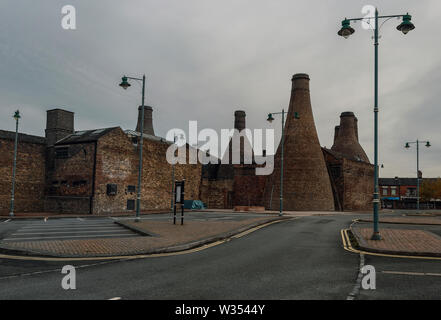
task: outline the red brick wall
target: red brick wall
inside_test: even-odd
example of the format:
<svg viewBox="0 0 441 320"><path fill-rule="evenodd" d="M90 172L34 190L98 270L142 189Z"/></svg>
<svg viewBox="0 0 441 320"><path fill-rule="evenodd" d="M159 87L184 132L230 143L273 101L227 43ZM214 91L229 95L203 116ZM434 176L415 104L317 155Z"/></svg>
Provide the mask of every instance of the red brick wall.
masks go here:
<svg viewBox="0 0 441 320"><path fill-rule="evenodd" d="M136 200L136 192L131 193L126 189L130 185L137 186L139 150L121 129L117 128L98 140L96 172L96 179L94 203L94 213L122 212L127 211L127 200ZM166 161L166 154L169 144L159 141L144 139L143 154L143 165L141 199L141 210L165 210L170 209L171 203L172 177L172 166ZM185 192L185 199L199 199L199 192L201 177L201 165L177 165L175 167L175 180L186 179ZM117 184L117 195L107 196L107 184Z"/></svg>
<svg viewBox="0 0 441 320"><path fill-rule="evenodd" d="M200 198L205 204L209 209L233 209L233 191L234 179L224 179L216 180L202 179L200 193Z"/></svg>
<svg viewBox="0 0 441 320"><path fill-rule="evenodd" d="M17 154L16 186L15 191L15 212L33 212L43 211L44 203L45 169L45 145L41 144L36 144L21 142L19 140ZM9 213L10 209L12 178L13 165L14 141L6 139L0 139L0 213L4 214Z"/></svg>
<svg viewBox="0 0 441 320"><path fill-rule="evenodd" d="M256 176L255 173L256 167L253 165L235 165L234 189L234 193L233 200L234 206L263 206L263 195L265 187L266 180L267 176Z"/></svg>
<svg viewBox="0 0 441 320"><path fill-rule="evenodd" d="M334 187L334 196L336 204L336 208L341 209L344 211L367 211L372 209L373 191L374 165L364 162L354 161L344 158L337 158L325 151L323 152L330 174L331 182Z"/></svg>
<svg viewBox="0 0 441 320"><path fill-rule="evenodd" d="M52 147L48 152L49 156L54 158L52 165L47 171L46 188L45 211L49 212L64 213L81 213L83 214L90 213L90 200L92 196L93 184L93 171L95 152L95 142L66 145L61 147L69 149L69 157L65 159L56 159Z"/></svg>

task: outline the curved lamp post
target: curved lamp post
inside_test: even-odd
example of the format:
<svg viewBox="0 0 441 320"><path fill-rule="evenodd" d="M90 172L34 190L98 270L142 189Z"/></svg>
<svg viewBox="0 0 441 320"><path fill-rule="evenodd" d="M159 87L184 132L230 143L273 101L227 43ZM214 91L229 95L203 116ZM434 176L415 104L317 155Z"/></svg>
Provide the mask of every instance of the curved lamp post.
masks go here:
<svg viewBox="0 0 441 320"><path fill-rule="evenodd" d="M284 160L284 140L285 132L284 134L285 126L285 111L283 108L282 111L283 112L269 113L267 121L271 123L275 120L273 116L274 115L281 114L282 116L282 127L281 148L281 161L280 180L280 199L279 216L283 216L283 176L284 166L283 168ZM297 112L294 113L294 118L296 119L300 119L300 118Z"/></svg>
<svg viewBox="0 0 441 320"><path fill-rule="evenodd" d="M429 141L421 141L417 140L413 142L406 142L405 148L408 149L410 148L410 144L416 144L417 148L416 147L417 155L417 211L419 211L420 207L420 198L419 193L420 195L420 189L419 164L419 144L421 143L425 143L427 148L431 147L431 145Z"/></svg>
<svg viewBox="0 0 441 320"><path fill-rule="evenodd" d="M15 119L16 123L15 141L14 146L13 170L12 182L11 195L10 214L9 214L12 218L14 215L14 208L15 192L15 188L16 168L17 153L18 139L18 130L19 120L21 117L19 111L20 110L16 110L14 115L13 118Z"/></svg>
<svg viewBox="0 0 441 320"><path fill-rule="evenodd" d="M125 90L129 88L132 85L128 82L128 78L129 79L137 81L142 81L142 100L141 121L140 130L139 155L139 160L138 181L137 193L136 206L136 217L135 221L139 223L140 217L140 209L141 187L142 174L143 158L143 139L144 119L144 115L145 93L145 87L146 77L144 74L142 78L136 78L124 76L122 77L122 81L119 85Z"/></svg>
<svg viewBox="0 0 441 320"><path fill-rule="evenodd" d="M375 171L374 176L373 210L374 230L371 240L380 240L381 236L379 230L379 221L378 214L380 198L379 197L378 174L378 110L379 112L378 103L378 62L379 30L379 19L386 19L383 23L392 18L402 18L403 20L401 24L396 28L404 34L406 34L415 28L415 27L411 21L411 17L408 13L399 15L379 16L377 8L375 14L374 39L375 57L374 74L375 78L374 101L374 167ZM353 21L370 20L370 17L365 17L363 18L358 18L344 19L342 22L342 27L338 32L338 34L346 39L356 31L350 26L350 22Z"/></svg>

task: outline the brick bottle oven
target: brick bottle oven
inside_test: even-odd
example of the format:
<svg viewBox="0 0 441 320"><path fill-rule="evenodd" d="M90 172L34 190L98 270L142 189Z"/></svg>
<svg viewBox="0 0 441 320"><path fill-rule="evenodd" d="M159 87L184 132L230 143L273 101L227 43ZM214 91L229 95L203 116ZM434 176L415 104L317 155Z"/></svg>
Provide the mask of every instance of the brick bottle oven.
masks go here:
<svg viewBox="0 0 441 320"><path fill-rule="evenodd" d="M334 143L331 150L338 152L342 154L356 159L362 161L369 163L369 160L365 152L359 143L358 136L358 120L355 116L353 112L343 112L340 117L340 125L336 127L334 139Z"/></svg>
<svg viewBox="0 0 441 320"><path fill-rule="evenodd" d="M310 98L309 82L310 78L307 74L295 74L292 79L292 87L290 103L286 123L284 149L284 187L283 202L285 210L298 211L334 211L334 199L329 176L320 145L313 116ZM280 157L281 149L279 144L275 159L275 167L272 175L268 177L265 189L264 204L267 209L279 210L280 178ZM300 119L293 118L296 111L299 115Z"/></svg>

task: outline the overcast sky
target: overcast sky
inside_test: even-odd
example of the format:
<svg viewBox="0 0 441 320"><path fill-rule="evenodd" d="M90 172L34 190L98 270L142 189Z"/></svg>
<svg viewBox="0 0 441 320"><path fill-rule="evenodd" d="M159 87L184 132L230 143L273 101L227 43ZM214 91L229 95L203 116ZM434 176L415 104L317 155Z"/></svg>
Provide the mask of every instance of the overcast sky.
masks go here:
<svg viewBox="0 0 441 320"><path fill-rule="evenodd" d="M380 161L385 167L380 173L382 177L415 176L416 151L403 149L405 142L419 139L432 141L433 148L420 150L421 166L424 176L441 177L441 89L441 42L439 36L441 28L441 0L389 0L385 1L329 0L316 1L276 0L137 0L126 1L106 0L0 0L0 129L15 131L13 112L19 107L23 117L20 126L20 132L43 136L46 123L46 110L57 107L75 112L75 129L80 130L116 126L126 129L135 129L141 89L135 83L127 92L118 87L122 74L137 76L148 75L147 104L154 107L154 128L157 135L164 136L170 128L181 128L187 131L189 120L197 120L201 129L206 128L220 129L233 127L234 110L246 110L248 128L275 128L280 132L280 124L269 125L265 120L268 113L288 107L292 74L307 73L311 76L311 93L313 110L321 146L332 147L334 128L342 111L353 111L359 119L360 142L373 162L373 49L372 31L364 30L360 23L354 24L355 34L347 40L336 35L344 17L361 17L363 5L375 5L383 15L411 13L416 29L405 36L396 30L399 20L391 19L381 28L380 51ZM72 4L76 9L77 30L64 30L61 26L61 7Z"/></svg>

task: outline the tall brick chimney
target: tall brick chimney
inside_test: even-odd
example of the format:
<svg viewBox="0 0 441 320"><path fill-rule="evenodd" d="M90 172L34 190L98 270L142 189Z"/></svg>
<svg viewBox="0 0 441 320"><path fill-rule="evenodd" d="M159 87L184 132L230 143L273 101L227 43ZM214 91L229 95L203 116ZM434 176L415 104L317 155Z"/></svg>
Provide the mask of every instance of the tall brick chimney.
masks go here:
<svg viewBox="0 0 441 320"><path fill-rule="evenodd" d="M353 112L343 112L340 117L340 127L338 135L335 139L334 144L331 149L332 150L343 154L351 158L359 159L362 161L369 163L369 160L365 152L359 143L358 138L358 120L355 116Z"/></svg>
<svg viewBox="0 0 441 320"><path fill-rule="evenodd" d="M334 139L334 144L335 144L337 137L339 133L340 126L335 126Z"/></svg>
<svg viewBox="0 0 441 320"><path fill-rule="evenodd" d="M234 114L235 117L234 128L238 130L239 132L246 128L246 115L245 111L240 110L236 110Z"/></svg>
<svg viewBox="0 0 441 320"><path fill-rule="evenodd" d="M144 106L144 114L143 133L155 136L154 132L152 120L152 116L153 108L149 106ZM137 124L136 131L139 132L141 131L142 111L142 106L139 106L138 111L138 119Z"/></svg>
<svg viewBox="0 0 441 320"><path fill-rule="evenodd" d="M228 148L229 163L232 164L233 160L233 153L237 151L240 155L240 163L242 164L250 162L253 162L253 152L251 142L247 139L241 135L240 140L240 145L233 145L233 141L230 140ZM245 111L237 110L234 114L235 119L234 122L234 129L236 129L240 132L246 128L246 115ZM244 150L251 150L251 154L247 154L245 158Z"/></svg>
<svg viewBox="0 0 441 320"><path fill-rule="evenodd" d="M73 133L74 133L74 113L66 110L58 109L47 110L47 120L45 134L48 147L53 146L56 142L65 137Z"/></svg>
<svg viewBox="0 0 441 320"><path fill-rule="evenodd" d="M295 74L292 79L292 87L291 96L285 129L284 156L284 189L283 200L284 210L303 211L334 211L334 199L329 176L319 141L313 116L310 98L309 82L310 78L307 74ZM265 189L264 204L267 209L279 210L281 154L280 144L275 157L275 166L272 175L268 177ZM296 111L301 119L293 117Z"/></svg>

